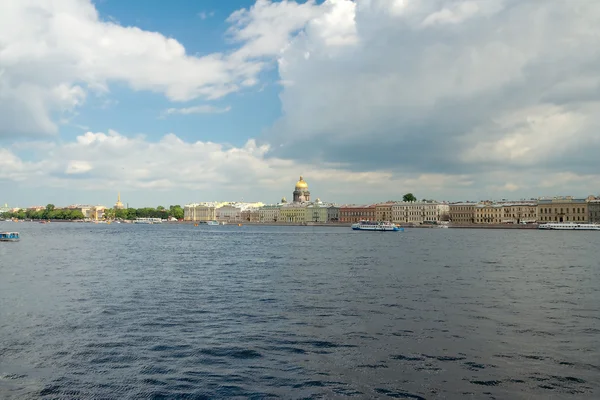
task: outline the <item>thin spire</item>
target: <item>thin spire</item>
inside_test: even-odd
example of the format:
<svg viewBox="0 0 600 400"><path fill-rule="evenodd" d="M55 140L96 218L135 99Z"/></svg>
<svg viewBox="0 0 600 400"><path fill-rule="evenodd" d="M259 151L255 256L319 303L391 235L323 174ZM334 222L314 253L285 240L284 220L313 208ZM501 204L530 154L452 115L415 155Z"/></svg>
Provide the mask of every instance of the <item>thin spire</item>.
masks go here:
<svg viewBox="0 0 600 400"><path fill-rule="evenodd" d="M118 192L118 203L120 203L121 202L120 197L120 192Z"/></svg>

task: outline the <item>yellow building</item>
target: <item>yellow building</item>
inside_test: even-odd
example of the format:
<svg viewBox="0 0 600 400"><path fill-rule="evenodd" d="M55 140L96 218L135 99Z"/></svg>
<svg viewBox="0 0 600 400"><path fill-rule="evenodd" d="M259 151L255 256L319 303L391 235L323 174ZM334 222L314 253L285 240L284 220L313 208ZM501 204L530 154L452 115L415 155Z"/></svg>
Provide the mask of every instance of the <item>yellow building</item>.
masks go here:
<svg viewBox="0 0 600 400"><path fill-rule="evenodd" d="M537 202L517 202L513 203L507 203L503 204L503 223L535 223L538 219L538 209Z"/></svg>
<svg viewBox="0 0 600 400"><path fill-rule="evenodd" d="M391 221L393 213L392 212L393 206L397 203L393 202L387 202L385 203L380 203L375 205L375 216L377 221Z"/></svg>
<svg viewBox="0 0 600 400"><path fill-rule="evenodd" d="M306 222L306 204L298 203L289 203L281 206L279 213L279 221L289 223L302 223Z"/></svg>
<svg viewBox="0 0 600 400"><path fill-rule="evenodd" d="M116 204L115 202L114 209L117 210L123 209L125 208L122 202L121 203L120 193L119 191L118 196L118 198Z"/></svg>
<svg viewBox="0 0 600 400"><path fill-rule="evenodd" d="M474 207L474 223L479 224L499 224L503 222L504 211L502 204L492 204L489 203L485 204L479 204Z"/></svg>
<svg viewBox="0 0 600 400"><path fill-rule="evenodd" d="M586 199L576 199L572 197L558 197L551 199L540 199L538 202L538 221L543 223L550 222L578 222L587 223L589 215L588 214L588 203Z"/></svg>

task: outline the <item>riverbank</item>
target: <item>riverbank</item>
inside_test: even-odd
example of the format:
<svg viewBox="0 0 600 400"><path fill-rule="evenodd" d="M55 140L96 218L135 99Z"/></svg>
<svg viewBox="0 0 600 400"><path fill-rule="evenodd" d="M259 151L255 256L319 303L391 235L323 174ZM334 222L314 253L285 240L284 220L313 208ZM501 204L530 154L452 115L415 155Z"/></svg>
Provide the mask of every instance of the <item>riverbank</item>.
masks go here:
<svg viewBox="0 0 600 400"><path fill-rule="evenodd" d="M235 222L227 223L226 225L236 226L239 224L242 226L298 226L321 227L332 227L347 228L351 227L352 223L321 223L317 222L297 223L271 222L266 223L260 222L249 222ZM452 229L537 229L539 224L450 224L445 225ZM417 229L438 229L444 225L431 225L427 224L421 225L397 224L401 227L408 229L414 228ZM68 220L43 220L49 223L87 223L94 224L94 221ZM191 225L199 222L190 221L168 221L161 224L187 224ZM21 220L20 222L44 223L43 221L35 220ZM132 221L123 221L122 223L128 224L133 223Z"/></svg>

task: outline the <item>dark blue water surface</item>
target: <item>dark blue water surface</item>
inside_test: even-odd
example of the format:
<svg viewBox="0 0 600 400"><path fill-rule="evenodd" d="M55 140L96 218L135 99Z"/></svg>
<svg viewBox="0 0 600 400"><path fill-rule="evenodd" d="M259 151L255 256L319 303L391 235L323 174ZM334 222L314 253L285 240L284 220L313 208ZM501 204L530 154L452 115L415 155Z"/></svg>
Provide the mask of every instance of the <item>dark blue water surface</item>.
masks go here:
<svg viewBox="0 0 600 400"><path fill-rule="evenodd" d="M402 233L353 232L350 228L154 225L52 223L48 224L0 222L0 230L19 230L23 239L18 243L0 243L0 398L199 398L315 398L486 399L567 399L600 398L600 232L552 232L517 230L410 229Z"/></svg>

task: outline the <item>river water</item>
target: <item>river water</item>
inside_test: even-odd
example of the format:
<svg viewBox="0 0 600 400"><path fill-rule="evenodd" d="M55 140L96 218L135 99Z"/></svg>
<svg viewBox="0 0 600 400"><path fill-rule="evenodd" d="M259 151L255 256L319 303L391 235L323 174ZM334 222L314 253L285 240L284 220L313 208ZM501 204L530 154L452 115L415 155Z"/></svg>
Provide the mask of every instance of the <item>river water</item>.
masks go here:
<svg viewBox="0 0 600 400"><path fill-rule="evenodd" d="M347 228L301 227L150 225L53 223L49 224L0 222L0 230L19 230L23 239L17 243L0 243L0 398L18 399L37 398L302 398L509 399L588 399L600 397L600 236L599 232L550 232L522 230L410 229L399 233L355 232Z"/></svg>

